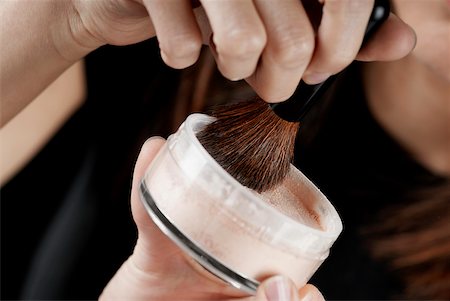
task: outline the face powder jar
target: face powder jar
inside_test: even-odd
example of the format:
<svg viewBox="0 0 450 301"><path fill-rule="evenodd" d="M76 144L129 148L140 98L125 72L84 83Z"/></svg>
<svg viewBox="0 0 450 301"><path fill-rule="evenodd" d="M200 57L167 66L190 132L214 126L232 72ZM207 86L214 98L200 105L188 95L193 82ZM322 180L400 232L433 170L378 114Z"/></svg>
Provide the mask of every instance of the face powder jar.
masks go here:
<svg viewBox="0 0 450 301"><path fill-rule="evenodd" d="M158 227L183 250L209 271L226 282L248 293L255 293L259 282L272 275L282 274L292 279L298 287L305 285L311 276L328 256L330 248L342 230L342 223L335 209L315 185L293 166L284 181L272 190L258 193L240 184L215 161L198 141L196 134L215 119L204 114L192 114L185 120L176 133L172 134L148 168L140 187L141 198L149 214Z"/></svg>

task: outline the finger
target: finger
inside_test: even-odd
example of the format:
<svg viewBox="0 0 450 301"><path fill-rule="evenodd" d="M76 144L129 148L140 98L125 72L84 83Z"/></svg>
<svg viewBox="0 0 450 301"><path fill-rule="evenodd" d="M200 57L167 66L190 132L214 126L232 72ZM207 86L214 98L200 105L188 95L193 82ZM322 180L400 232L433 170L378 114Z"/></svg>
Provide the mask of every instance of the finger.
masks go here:
<svg viewBox="0 0 450 301"><path fill-rule="evenodd" d="M159 229L151 219L140 199L139 192L139 188L140 182L144 176L146 170L153 160L158 152L165 142L164 138L158 137L152 137L144 143L142 147L136 163L133 178L131 197L131 205L134 220L138 229L138 239L133 254L133 263L143 271L154 271L165 270L166 265L169 265L180 260L180 249L169 239ZM155 254L159 254L159 257L155 258ZM160 250L164 250L163 254Z"/></svg>
<svg viewBox="0 0 450 301"><path fill-rule="evenodd" d="M296 301L300 301L299 295L295 286L293 282L289 279L283 276L274 276L262 282L258 287L256 295L248 298L238 299L241 301L276 301L283 300Z"/></svg>
<svg viewBox="0 0 450 301"><path fill-rule="evenodd" d="M324 297L323 296L319 290L314 286L310 284L308 284L299 290L299 298L300 300L317 301L325 301Z"/></svg>
<svg viewBox="0 0 450 301"><path fill-rule="evenodd" d="M217 62L218 68L223 75L231 80L236 80L248 77L255 71L257 63L266 43L266 35L264 26L257 12L252 0L231 0L225 1L201 0L203 7L208 17L213 33L212 39L213 49L213 53Z"/></svg>
<svg viewBox="0 0 450 301"><path fill-rule="evenodd" d="M277 102L285 100L292 95L311 59L314 49L315 40L313 30L306 13L301 4L301 1L295 0L287 0L275 2L278 6L274 7L274 2L265 0L256 0L255 4L257 8L265 26L267 34L267 43L256 71L251 77L245 80L251 85L261 98L269 102Z"/></svg>
<svg viewBox="0 0 450 301"><path fill-rule="evenodd" d="M303 77L304 81L310 84L316 84L321 82L328 78L331 74L336 74L350 64L355 58L361 46L363 39L365 30L374 4L374 0L327 0L324 2L322 19L318 31L315 53Z"/></svg>
<svg viewBox="0 0 450 301"><path fill-rule="evenodd" d="M362 61L388 61L401 59L410 53L414 49L416 42L416 36L413 29L392 13L388 18L374 35L363 47L357 55L356 59Z"/></svg>
<svg viewBox="0 0 450 301"><path fill-rule="evenodd" d="M277 301L281 300L298 301L325 301L324 297L316 287L307 283L304 287L297 291L294 283L289 279L285 277L281 276L274 276L262 282L258 288L257 292L255 296L248 297L239 299L239 301Z"/></svg>
<svg viewBox="0 0 450 301"><path fill-rule="evenodd" d="M152 137L144 143L141 149L140 153L136 162L133 177L132 184L131 199L131 203L133 214L134 219L137 225L139 230L148 227L155 227L150 221L149 217L143 205L140 200L139 191L139 186L147 168L150 164L156 155L159 150L165 142L164 138L158 137Z"/></svg>
<svg viewBox="0 0 450 301"><path fill-rule="evenodd" d="M200 31L196 22L190 1L186 0L177 1L155 0L144 0L143 2L149 13L155 29L161 52L161 56L165 63L170 66L178 69L187 67L195 63L198 58L202 44L202 39Z"/></svg>

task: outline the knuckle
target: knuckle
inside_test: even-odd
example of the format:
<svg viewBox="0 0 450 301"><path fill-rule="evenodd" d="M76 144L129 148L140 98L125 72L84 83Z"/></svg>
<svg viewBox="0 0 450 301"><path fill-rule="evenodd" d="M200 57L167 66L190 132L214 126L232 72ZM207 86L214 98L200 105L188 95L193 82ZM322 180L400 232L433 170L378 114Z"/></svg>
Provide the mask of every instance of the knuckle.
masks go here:
<svg viewBox="0 0 450 301"><path fill-rule="evenodd" d="M293 29L285 30L283 36L271 46L270 50L273 61L280 66L284 68L295 68L299 66L308 64L313 54L315 46L315 39L313 33L305 33L304 31Z"/></svg>
<svg viewBox="0 0 450 301"><path fill-rule="evenodd" d="M336 14L348 13L351 14L358 14L362 11L370 10L373 6L374 0L363 0L365 1L359 0L327 0L325 8L329 13Z"/></svg>
<svg viewBox="0 0 450 301"><path fill-rule="evenodd" d="M357 51L347 50L343 50L341 51L334 51L331 55L327 57L327 60L326 65L328 65L330 70L333 72L331 73L336 73L340 71L349 65L355 58L357 54Z"/></svg>
<svg viewBox="0 0 450 301"><path fill-rule="evenodd" d="M256 53L261 53L264 48L266 44L267 38L264 30L255 31L251 31L244 29L234 29L220 34L214 42L216 46L216 50L219 55L221 55L238 58L245 58L253 56Z"/></svg>

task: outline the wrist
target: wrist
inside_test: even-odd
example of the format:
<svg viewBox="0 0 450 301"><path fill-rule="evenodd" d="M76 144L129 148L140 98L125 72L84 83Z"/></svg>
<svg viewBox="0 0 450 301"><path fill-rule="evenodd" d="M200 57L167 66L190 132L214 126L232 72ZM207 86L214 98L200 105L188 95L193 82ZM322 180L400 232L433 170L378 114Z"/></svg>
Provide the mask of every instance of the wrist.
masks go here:
<svg viewBox="0 0 450 301"><path fill-rule="evenodd" d="M81 17L73 1L69 0L64 1L53 1L54 5L54 13L58 16L54 26L52 23L50 30L50 39L60 57L65 60L71 62L76 62L94 50L105 44L94 36L89 31L85 26Z"/></svg>

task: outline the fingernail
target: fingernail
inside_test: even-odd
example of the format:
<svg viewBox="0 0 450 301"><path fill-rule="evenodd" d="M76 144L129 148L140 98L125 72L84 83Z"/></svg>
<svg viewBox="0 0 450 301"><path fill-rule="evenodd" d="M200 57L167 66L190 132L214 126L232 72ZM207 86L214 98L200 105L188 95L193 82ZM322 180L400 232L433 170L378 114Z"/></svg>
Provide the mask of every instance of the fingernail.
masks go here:
<svg viewBox="0 0 450 301"><path fill-rule="evenodd" d="M330 74L326 73L316 73L312 72L314 73L309 73L304 75L303 78L304 81L309 84L316 84L320 83L324 81L329 77L330 77Z"/></svg>
<svg viewBox="0 0 450 301"><path fill-rule="evenodd" d="M290 301L291 299L291 288L288 282L284 277L280 276L275 276L267 281L265 284L265 288L264 291L268 301Z"/></svg>
<svg viewBox="0 0 450 301"><path fill-rule="evenodd" d="M322 294L316 289L302 289L300 292L299 296L299 300L302 301L325 301L325 300Z"/></svg>
<svg viewBox="0 0 450 301"><path fill-rule="evenodd" d="M144 145L153 140L163 140L164 138L160 136L153 136L149 138L142 144Z"/></svg>
<svg viewBox="0 0 450 301"><path fill-rule="evenodd" d="M318 301L320 300L315 300L315 295L309 292L304 295L300 297L300 301Z"/></svg>

